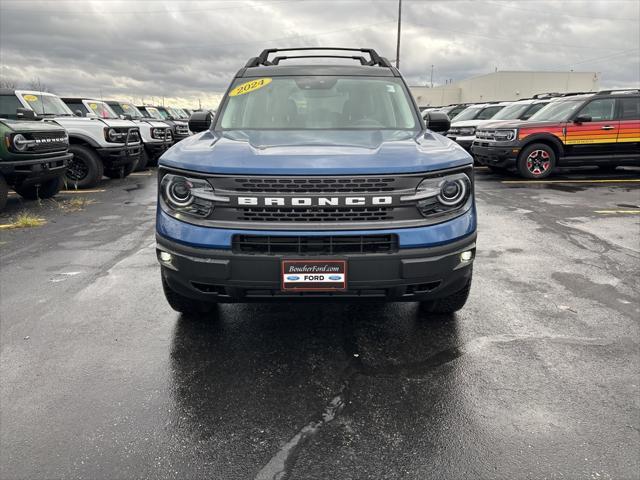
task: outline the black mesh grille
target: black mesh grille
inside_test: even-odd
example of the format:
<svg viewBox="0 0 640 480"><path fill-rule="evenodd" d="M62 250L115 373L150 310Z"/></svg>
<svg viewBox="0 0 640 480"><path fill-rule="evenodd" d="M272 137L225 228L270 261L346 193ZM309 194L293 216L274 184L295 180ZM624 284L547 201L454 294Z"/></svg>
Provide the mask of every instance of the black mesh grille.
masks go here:
<svg viewBox="0 0 640 480"><path fill-rule="evenodd" d="M238 219L245 221L278 222L337 222L360 221L371 221L392 220L394 208L390 207L341 208L281 208L275 209L247 207L237 209Z"/></svg>
<svg viewBox="0 0 640 480"><path fill-rule="evenodd" d="M265 193L271 192L288 193L315 193L348 192L386 192L395 190L396 179L392 177L359 177L355 178L234 178L234 190L241 192Z"/></svg>
<svg viewBox="0 0 640 480"><path fill-rule="evenodd" d="M41 152L65 150L68 146L67 136L65 132L34 132L24 135L28 138L36 141L35 145L28 150L32 152Z"/></svg>
<svg viewBox="0 0 640 480"><path fill-rule="evenodd" d="M382 235L359 235L337 236L280 236L246 235L234 235L232 245L233 251L237 253L264 254L327 255L358 253L392 253L398 251L398 237L392 233Z"/></svg>

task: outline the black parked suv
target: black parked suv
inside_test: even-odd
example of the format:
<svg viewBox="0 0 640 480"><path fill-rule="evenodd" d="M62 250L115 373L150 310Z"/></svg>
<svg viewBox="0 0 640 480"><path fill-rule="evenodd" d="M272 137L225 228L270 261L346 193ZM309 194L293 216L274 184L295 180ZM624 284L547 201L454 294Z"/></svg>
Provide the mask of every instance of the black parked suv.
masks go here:
<svg viewBox="0 0 640 480"><path fill-rule="evenodd" d="M177 142L189 136L190 134L187 121L174 117L166 108L159 106L136 106L142 113L148 117L162 121L170 126L174 142Z"/></svg>
<svg viewBox="0 0 640 480"><path fill-rule="evenodd" d="M498 124L491 123L478 129L472 147L473 154L479 163L492 167L515 168L525 178L544 178L551 174L556 167L585 166L593 165L609 171L621 165L640 165L640 89L602 91L595 94L578 95L555 99L526 121L502 122Z"/></svg>

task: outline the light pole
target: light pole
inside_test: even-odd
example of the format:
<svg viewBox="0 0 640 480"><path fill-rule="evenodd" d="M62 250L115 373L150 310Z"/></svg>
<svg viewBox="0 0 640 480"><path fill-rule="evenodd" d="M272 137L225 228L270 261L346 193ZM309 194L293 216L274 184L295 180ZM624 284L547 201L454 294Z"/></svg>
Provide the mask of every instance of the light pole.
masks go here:
<svg viewBox="0 0 640 480"><path fill-rule="evenodd" d="M431 84L431 88L433 88L433 78L434 66L432 63L431 68L431 78L430 82Z"/></svg>
<svg viewBox="0 0 640 480"><path fill-rule="evenodd" d="M399 69L400 61L400 48L401 26L401 18L402 0L399 0L398 7L398 17L397 36L396 59L396 68Z"/></svg>

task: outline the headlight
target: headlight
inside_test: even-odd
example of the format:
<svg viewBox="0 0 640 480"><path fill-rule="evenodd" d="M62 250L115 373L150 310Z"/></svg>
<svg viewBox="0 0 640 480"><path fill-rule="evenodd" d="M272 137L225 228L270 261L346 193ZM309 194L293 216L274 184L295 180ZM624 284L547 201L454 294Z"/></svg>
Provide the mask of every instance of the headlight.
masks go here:
<svg viewBox="0 0 640 480"><path fill-rule="evenodd" d="M108 130L107 128L106 134L107 140L111 142L116 142L119 138L118 132L114 129L113 128L109 128Z"/></svg>
<svg viewBox="0 0 640 480"><path fill-rule="evenodd" d="M494 139L497 141L509 141L514 140L517 136L517 129L512 129L510 130L496 130L494 133Z"/></svg>
<svg viewBox="0 0 640 480"><path fill-rule="evenodd" d="M28 140L21 134L16 134L13 138L12 142L13 144L13 148L18 151L20 152L24 152L28 147L34 143L32 140Z"/></svg>
<svg viewBox="0 0 640 480"><path fill-rule="evenodd" d="M458 134L462 136L470 136L474 135L476 131L476 127L462 127L458 129Z"/></svg>
<svg viewBox="0 0 640 480"><path fill-rule="evenodd" d="M163 178L161 182L160 192L163 200L170 209L176 212L198 217L208 217L214 209L214 201L221 201L228 202L229 198L216 196L213 187L205 180L171 174L166 174Z"/></svg>
<svg viewBox="0 0 640 480"><path fill-rule="evenodd" d="M464 207L471 196L472 188L471 178L465 173L457 173L440 177L426 178L419 184L414 195L401 197L401 201L415 201L418 209L425 216L432 216L450 212Z"/></svg>

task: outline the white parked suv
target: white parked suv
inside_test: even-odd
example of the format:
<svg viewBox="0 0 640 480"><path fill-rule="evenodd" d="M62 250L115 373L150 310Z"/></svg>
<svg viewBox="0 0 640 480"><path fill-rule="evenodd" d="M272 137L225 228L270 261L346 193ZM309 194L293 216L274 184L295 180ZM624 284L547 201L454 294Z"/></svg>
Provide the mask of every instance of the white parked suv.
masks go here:
<svg viewBox="0 0 640 480"><path fill-rule="evenodd" d="M141 170L145 168L150 164L155 164L160 156L173 144L173 138L171 128L167 123L145 116L133 103L122 101L109 101L105 101L121 118L130 119L139 127L143 145L143 149L136 170Z"/></svg>
<svg viewBox="0 0 640 480"><path fill-rule="evenodd" d="M71 109L57 96L46 92L4 89L0 94L0 115L9 118L19 118L27 110L34 112L36 116L59 124L67 130L70 144L69 152L73 153L73 158L69 163L66 175L66 184L79 188L89 188L97 185L105 174L112 179L128 175L133 169L139 157L141 148L139 129L133 122L119 119L100 118L94 113L81 117L75 116Z"/></svg>
<svg viewBox="0 0 640 480"><path fill-rule="evenodd" d="M452 118L450 128L446 134L447 137L455 141L466 150L471 153L471 145L475 139L475 132L477 126L491 119L501 110L514 102L497 102L495 103L475 104L471 105Z"/></svg>

